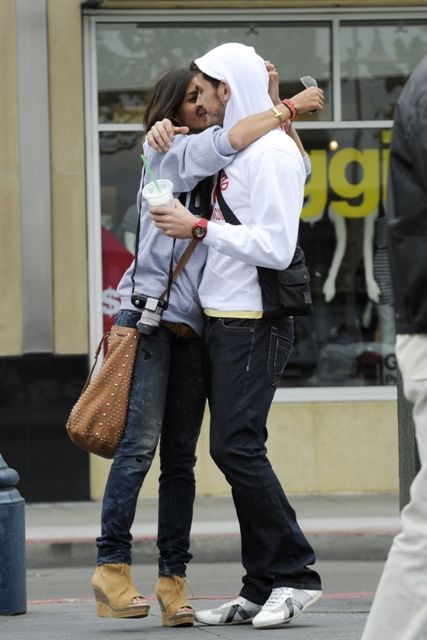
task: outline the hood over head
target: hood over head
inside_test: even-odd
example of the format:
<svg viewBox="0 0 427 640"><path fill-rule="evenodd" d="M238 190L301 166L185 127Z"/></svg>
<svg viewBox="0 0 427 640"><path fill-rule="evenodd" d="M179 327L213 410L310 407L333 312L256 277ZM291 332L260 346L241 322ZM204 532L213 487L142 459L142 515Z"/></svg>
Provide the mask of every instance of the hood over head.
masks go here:
<svg viewBox="0 0 427 640"><path fill-rule="evenodd" d="M268 94L268 74L262 58L255 52L254 48L238 43L227 43L213 49L203 56L195 60L195 63L202 72L218 80L227 82L230 87L230 98L225 109L224 128L228 129L243 118L271 108L273 104Z"/></svg>

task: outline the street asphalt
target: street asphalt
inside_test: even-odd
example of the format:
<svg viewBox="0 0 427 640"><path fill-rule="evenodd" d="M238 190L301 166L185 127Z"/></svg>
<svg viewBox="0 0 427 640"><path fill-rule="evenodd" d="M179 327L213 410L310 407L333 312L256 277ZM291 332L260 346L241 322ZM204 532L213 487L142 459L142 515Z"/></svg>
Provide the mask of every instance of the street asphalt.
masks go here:
<svg viewBox="0 0 427 640"><path fill-rule="evenodd" d="M285 637L290 640L360 639L362 632L392 539L399 529L399 500L397 494L340 494L312 496L293 495L288 497L297 512L299 523L315 549L317 557L316 568L322 576L324 595L320 601L291 623L273 629L257 630L251 625L207 626L196 623L193 628L162 628L160 612L154 591L157 575L155 538L156 534L157 500L145 498L140 500L133 530L133 576L138 589L150 599L151 611L147 618L131 620L97 618L90 581L96 562L95 538L99 533L101 502L26 504L25 510L26 556L26 586L27 612L20 615L0 616L0 638L6 640L23 640L28 637L35 640L96 640L116 639L123 640L166 640L170 638L188 638L192 640L260 638L267 640ZM239 593L243 571L240 561L240 543L238 526L231 497L200 497L196 498L191 548L194 557L188 568L189 596L196 610L213 608Z"/></svg>
<svg viewBox="0 0 427 640"><path fill-rule="evenodd" d="M253 640L360 640L376 587L384 565L383 561L320 561L315 565L322 577L324 594L321 600L291 623L273 629L257 630L251 625L221 626L207 626L196 623L192 628L162 628L159 607L154 595L157 572L155 564L133 566L134 579L141 592L148 597L151 607L150 615L143 619L130 620L98 618L95 611L95 604L90 585L93 567L83 567L28 570L27 575L28 608L25 614L0 618L0 637L4 640L113 640ZM189 598L196 610L216 607L237 594L241 584L242 568L239 562L215 563L191 562L188 574ZM419 639L427 640L427 635Z"/></svg>

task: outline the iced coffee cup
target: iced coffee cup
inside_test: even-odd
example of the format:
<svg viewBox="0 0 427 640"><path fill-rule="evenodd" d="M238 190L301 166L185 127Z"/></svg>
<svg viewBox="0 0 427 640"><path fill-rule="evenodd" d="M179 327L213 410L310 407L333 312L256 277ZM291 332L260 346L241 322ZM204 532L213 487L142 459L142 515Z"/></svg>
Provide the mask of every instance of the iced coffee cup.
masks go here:
<svg viewBox="0 0 427 640"><path fill-rule="evenodd" d="M147 201L150 207L165 206L174 207L173 188L173 183L167 179L160 179L155 182L151 182L144 187L142 193L143 196Z"/></svg>

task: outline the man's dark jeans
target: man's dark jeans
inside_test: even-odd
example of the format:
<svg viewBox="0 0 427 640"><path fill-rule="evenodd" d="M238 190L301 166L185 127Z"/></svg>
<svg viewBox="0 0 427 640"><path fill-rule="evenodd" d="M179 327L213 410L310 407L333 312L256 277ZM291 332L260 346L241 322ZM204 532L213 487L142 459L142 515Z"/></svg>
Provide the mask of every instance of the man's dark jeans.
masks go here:
<svg viewBox="0 0 427 640"><path fill-rule="evenodd" d="M231 486L241 532L243 566L247 572L240 595L261 605L269 598L272 588L285 587L321 589L318 573L307 567L315 563L315 555L297 523L296 516L267 457L266 441L267 435L266 421L275 390L290 354L293 342L293 320L289 318L273 324L260 320L213 318L208 321L204 335L204 344L208 355L207 372L210 387L208 391L211 414L211 455ZM293 456L292 442L283 440L283 456Z"/></svg>
<svg viewBox="0 0 427 640"><path fill-rule="evenodd" d="M196 447L206 402L205 385L202 372L200 339L177 339L174 333L161 326L158 333L150 336L141 335L134 367L125 434L116 451L106 486L103 503L101 536L97 539L98 553L98 564L111 563L131 563L131 529L134 519L139 491L150 467L160 438L159 518L158 525L159 575L185 575L186 565L192 558L189 550L195 488L194 469L196 461ZM115 321L118 325L135 327L141 313L121 310Z"/></svg>

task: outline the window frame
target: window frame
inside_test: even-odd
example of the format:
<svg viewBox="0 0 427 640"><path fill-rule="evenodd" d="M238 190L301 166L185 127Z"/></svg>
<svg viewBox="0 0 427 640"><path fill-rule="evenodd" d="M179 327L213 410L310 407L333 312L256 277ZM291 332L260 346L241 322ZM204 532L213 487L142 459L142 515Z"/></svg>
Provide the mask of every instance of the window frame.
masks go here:
<svg viewBox="0 0 427 640"><path fill-rule="evenodd" d="M83 9L84 76L85 94L86 157L87 193L87 216L89 283L89 330L90 352L94 352L103 330L102 303L101 193L100 188L99 133L108 131L141 132L141 126L137 124L107 124L98 122L98 104L96 46L96 27L98 23L137 22L155 23L168 22L192 24L220 23L229 24L256 23L270 23L275 20L286 22L314 22L331 23L332 97L332 118L326 121L312 122L299 122L299 131L321 129L390 129L394 125L392 120L368 120L360 121L342 120L341 103L341 86L340 31L341 23L381 21L385 24L398 20L426 19L425 8L409 7L403 10L399 7L375 8L353 8L345 9L324 8L320 11L305 9L213 9L115 10ZM385 401L397 399L397 388L393 386L327 387L281 387L275 393L275 402Z"/></svg>

